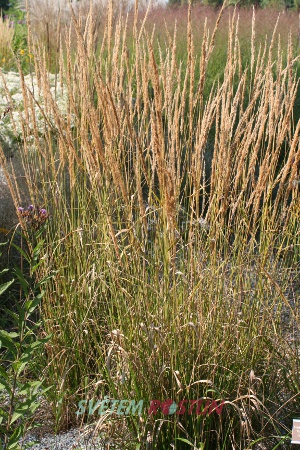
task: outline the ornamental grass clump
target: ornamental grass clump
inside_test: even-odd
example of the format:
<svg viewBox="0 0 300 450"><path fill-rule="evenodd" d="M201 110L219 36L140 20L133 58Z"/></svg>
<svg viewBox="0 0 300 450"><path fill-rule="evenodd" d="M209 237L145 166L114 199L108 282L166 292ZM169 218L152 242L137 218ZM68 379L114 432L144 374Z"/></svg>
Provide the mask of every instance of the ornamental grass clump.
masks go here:
<svg viewBox="0 0 300 450"><path fill-rule="evenodd" d="M232 11L226 45L226 61L222 74L207 94L208 65L213 63L220 16L214 29L209 31L204 21L201 55L195 52L192 7L189 11L186 39L187 68L177 61L177 31L168 34L164 45L156 46L156 32L146 30L147 16L140 23L137 6L131 30L126 17L120 15L115 24L110 3L104 33L99 37L94 27L92 9L84 23L71 10L70 39L59 47L57 77L67 95L67 108L61 111L51 90L45 48L37 42L29 49L34 55L35 71L45 103L41 108L45 122L51 117L53 127L46 127L42 141L38 132L32 133L31 152L26 137L35 124L36 111L34 99L23 90L25 113L21 118L24 136L21 156L32 203L46 205L51 214L42 248L38 276L45 277L49 270L57 274L46 285L42 308L46 333L53 332L41 363L45 376L54 387L47 394L57 415L57 428L83 420L76 416L78 401L85 399L96 401L105 398L143 400L148 407L153 400L180 402L202 399L224 405L221 413L205 414L205 407L194 414L165 414L165 409L149 415L146 407L142 417L128 416L126 442L121 435L123 449L137 443L142 448L189 448L188 442L202 449L245 449L261 438L269 449L290 438L291 420L299 409L298 366L299 332L299 200L300 122L294 121L293 112L298 86L296 71L299 58L289 37L287 47L282 47L275 30L269 41L256 42L254 15L249 62L242 59L238 15ZM17 181L9 165L3 163L17 210L21 202ZM123 419L116 417L99 421L99 429L123 430ZM133 39L128 49L128 33Z"/></svg>

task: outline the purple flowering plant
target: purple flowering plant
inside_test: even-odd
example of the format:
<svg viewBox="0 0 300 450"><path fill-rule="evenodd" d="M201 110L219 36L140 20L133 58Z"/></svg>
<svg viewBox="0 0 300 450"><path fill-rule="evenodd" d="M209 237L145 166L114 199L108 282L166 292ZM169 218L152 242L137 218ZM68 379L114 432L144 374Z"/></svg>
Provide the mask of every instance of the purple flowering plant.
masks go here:
<svg viewBox="0 0 300 450"><path fill-rule="evenodd" d="M32 229L36 231L37 230L38 230L45 224L49 217L49 214L46 209L35 206L31 204L26 209L22 207L18 207L18 214L21 219Z"/></svg>

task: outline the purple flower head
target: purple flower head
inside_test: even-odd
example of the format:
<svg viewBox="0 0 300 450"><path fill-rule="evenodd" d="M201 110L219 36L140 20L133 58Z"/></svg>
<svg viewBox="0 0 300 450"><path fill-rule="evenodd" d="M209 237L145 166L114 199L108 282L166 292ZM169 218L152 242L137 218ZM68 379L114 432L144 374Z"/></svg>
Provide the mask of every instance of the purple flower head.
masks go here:
<svg viewBox="0 0 300 450"><path fill-rule="evenodd" d="M34 206L33 205L29 205L28 207L28 211L33 211L34 210Z"/></svg>
<svg viewBox="0 0 300 450"><path fill-rule="evenodd" d="M41 215L47 215L47 213L46 209L40 209L39 212Z"/></svg>
<svg viewBox="0 0 300 450"><path fill-rule="evenodd" d="M4 21L5 20L9 18L9 16L8 15L4 15L3 19L4 17Z"/></svg>
<svg viewBox="0 0 300 450"><path fill-rule="evenodd" d="M24 208L23 207L19 207L18 210L18 211L22 213L23 211L24 213Z"/></svg>

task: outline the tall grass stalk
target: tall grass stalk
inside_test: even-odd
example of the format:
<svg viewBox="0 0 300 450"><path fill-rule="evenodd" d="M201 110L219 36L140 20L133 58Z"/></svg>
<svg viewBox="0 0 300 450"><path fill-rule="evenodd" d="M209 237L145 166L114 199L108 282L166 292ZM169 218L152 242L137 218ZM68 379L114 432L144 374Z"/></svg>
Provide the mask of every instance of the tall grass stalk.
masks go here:
<svg viewBox="0 0 300 450"><path fill-rule="evenodd" d="M12 48L14 32L14 28L12 27L9 19L5 19L1 14L0 17L0 66L5 67L7 62L13 57L13 53Z"/></svg>
<svg viewBox="0 0 300 450"><path fill-rule="evenodd" d="M205 89L209 64L213 63L215 34L205 26L201 54L195 54L190 13L187 29L186 51L188 55L187 69L177 62L177 28L157 54L154 35L139 21L137 9L132 31L128 29L128 20L121 14L115 24L108 12L104 33L98 38L91 8L84 25L74 13L63 45L59 43L59 68L57 75L68 95L68 113L62 113L50 91L46 49L33 39L31 43L39 85L45 99L43 132L37 129L35 115L35 94L23 83L24 111L20 112L23 122L24 140L21 152L32 203L47 207L52 216L44 242L39 277L44 277L50 270L58 273L50 280L44 296L42 313L48 330L53 336L45 354L44 372L55 389L48 393L58 414L58 427L74 421L78 399L109 396L120 399L173 400L208 398L226 401L221 415L186 415L129 417L127 421L133 439L146 449L146 436L150 437L152 448L191 448L176 438L184 438L204 449L246 448L257 438L264 437L268 449L277 442L275 436L288 435L293 412L299 408L299 365L296 356L299 344L293 337L299 330L297 277L299 273L299 123L294 126L293 109L298 85L291 39L286 48L275 48L275 37L257 50L254 31L249 48L251 65L244 67L241 61L239 19L236 13L230 18L225 72L206 96ZM9 180L15 204L19 206L17 183L7 164L4 169ZM127 38L129 31L134 37L134 46L128 51Z"/></svg>

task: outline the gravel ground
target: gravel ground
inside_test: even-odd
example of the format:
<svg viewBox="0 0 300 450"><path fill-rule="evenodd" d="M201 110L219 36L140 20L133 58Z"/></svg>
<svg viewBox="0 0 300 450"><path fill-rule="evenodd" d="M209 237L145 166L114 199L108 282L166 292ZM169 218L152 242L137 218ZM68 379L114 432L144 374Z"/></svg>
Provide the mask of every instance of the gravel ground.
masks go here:
<svg viewBox="0 0 300 450"><path fill-rule="evenodd" d="M33 450L100 450L117 449L116 446L108 441L103 437L99 436L95 437L94 429L91 426L84 429L72 429L67 432L56 435L51 434L47 434L41 438L33 431L27 435L23 442L25 444L35 444L30 448Z"/></svg>
<svg viewBox="0 0 300 450"><path fill-rule="evenodd" d="M40 423L40 425L28 431L20 441L22 445L22 449L29 448L33 450L122 450L116 441L109 438L111 436L110 431L116 430L116 426L113 426L112 421L99 420L90 424L78 424L78 426L67 431L55 435L55 420L50 407L46 400L41 396L39 399L40 405L35 414L34 423ZM8 401L8 395L0 396L0 404L6 405ZM122 428L119 423L118 430Z"/></svg>

